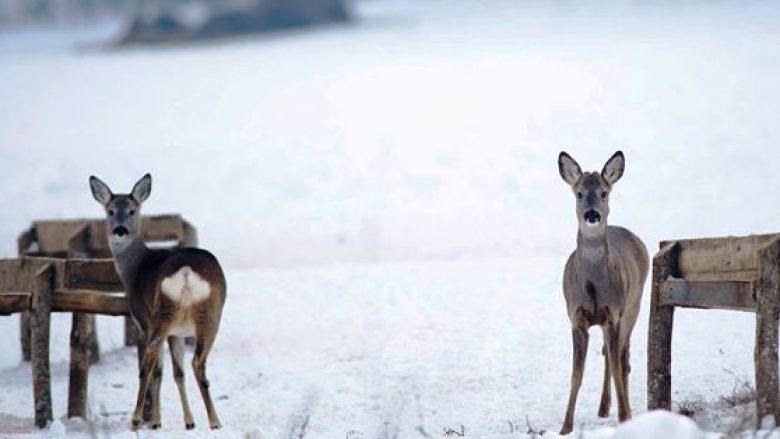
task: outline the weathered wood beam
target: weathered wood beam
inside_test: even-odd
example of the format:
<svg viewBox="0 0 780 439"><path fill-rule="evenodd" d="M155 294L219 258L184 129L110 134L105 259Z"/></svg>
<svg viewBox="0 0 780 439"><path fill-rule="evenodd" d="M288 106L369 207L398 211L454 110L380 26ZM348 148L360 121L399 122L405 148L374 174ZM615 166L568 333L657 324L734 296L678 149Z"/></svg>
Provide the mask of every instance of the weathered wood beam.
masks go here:
<svg viewBox="0 0 780 439"><path fill-rule="evenodd" d="M658 300L659 306L677 306L690 308L731 310L755 312L757 305L754 294L752 282L732 281L689 281L681 279L669 279L661 283Z"/></svg>
<svg viewBox="0 0 780 439"><path fill-rule="evenodd" d="M67 260L66 272L64 282L65 287L69 289L78 289L111 292L123 291L123 287L115 268L113 259L90 259L86 260Z"/></svg>
<svg viewBox="0 0 780 439"><path fill-rule="evenodd" d="M122 316L129 314L129 307L126 299L123 293L107 293L88 290L57 290L53 293L52 300L52 310L60 312L79 312L105 315Z"/></svg>
<svg viewBox="0 0 780 439"><path fill-rule="evenodd" d="M22 292L20 293L0 293L0 315L7 315L27 311L30 309L30 293Z"/></svg>
<svg viewBox="0 0 780 439"><path fill-rule="evenodd" d="M78 229L85 226L89 228L91 256L108 255L108 244L105 220L92 219L54 220L34 221L32 228L35 232L40 254L63 254L68 252L68 238ZM142 216L142 231L144 240L149 242L160 241L183 241L185 237L185 229L184 224L189 224L179 215Z"/></svg>
<svg viewBox="0 0 780 439"><path fill-rule="evenodd" d="M780 407L778 399L778 387L780 383L778 379L778 317L780 317L780 256L780 240L776 239L759 250L759 274L757 282L757 293L758 305L757 310L755 356L757 427L762 428L765 417L772 417L770 429L778 420L778 411Z"/></svg>
<svg viewBox="0 0 780 439"><path fill-rule="evenodd" d="M701 280L714 281L718 280L751 281L757 277L758 265L758 249L780 235L776 234L763 234L738 237L705 238L681 240L676 241L680 247L679 264L680 276L688 280Z"/></svg>
<svg viewBox="0 0 780 439"><path fill-rule="evenodd" d="M49 421L53 420L49 354L50 317L52 293L52 277L54 273L53 267L47 264L35 272L32 284L31 323L31 337L33 388L35 407L35 425L40 428L44 428Z"/></svg>
<svg viewBox="0 0 780 439"><path fill-rule="evenodd" d="M648 371L647 376L648 410L662 409L671 410L671 355L674 307L661 305L661 285L668 277L678 275L678 263L679 247L677 243L673 242L665 245L653 258L651 297L651 303L648 334Z"/></svg>

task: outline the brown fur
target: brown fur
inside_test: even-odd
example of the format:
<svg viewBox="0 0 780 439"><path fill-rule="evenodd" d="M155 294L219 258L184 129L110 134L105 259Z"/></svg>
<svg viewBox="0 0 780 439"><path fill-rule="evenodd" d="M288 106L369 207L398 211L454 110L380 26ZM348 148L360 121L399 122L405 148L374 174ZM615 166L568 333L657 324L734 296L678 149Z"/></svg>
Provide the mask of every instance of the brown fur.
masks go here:
<svg viewBox="0 0 780 439"><path fill-rule="evenodd" d="M195 428L184 387L183 341L180 337L169 334L173 326L192 321L196 345L192 366L207 412L211 428L221 427L209 390L209 382L206 376L206 361L218 331L226 294L226 281L218 260L206 250L191 248L171 250L149 249L141 238L140 207L151 192L151 177L147 174L135 185L131 194L114 195L105 183L94 177L89 178L93 195L105 208L110 248L119 274L126 289L132 316L144 334L143 353L140 367L138 395L131 426L134 431L140 427L147 388L152 385L151 412L151 428L160 428L159 396L162 371L160 353L164 340L168 339L174 368L174 374L183 408L186 429ZM209 296L198 302L184 304L170 298L162 292L162 280L174 275L186 265L209 285Z"/></svg>

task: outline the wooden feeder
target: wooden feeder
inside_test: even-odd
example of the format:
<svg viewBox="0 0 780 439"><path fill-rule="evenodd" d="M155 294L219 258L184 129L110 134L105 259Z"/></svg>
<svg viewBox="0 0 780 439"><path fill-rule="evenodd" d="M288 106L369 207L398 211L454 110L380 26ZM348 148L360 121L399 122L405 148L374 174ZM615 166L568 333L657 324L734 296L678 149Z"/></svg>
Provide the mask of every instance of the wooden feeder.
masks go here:
<svg viewBox="0 0 780 439"><path fill-rule="evenodd" d="M671 409L671 352L674 311L676 307L756 312L755 367L757 402L757 426L768 415L779 421L778 404L778 303L780 297L780 234L735 237L694 239L661 242L659 251L653 258L652 290L648 342L648 410Z"/></svg>
<svg viewBox="0 0 780 439"><path fill-rule="evenodd" d="M88 371L91 360L95 359L97 347L94 325L94 314L125 316L125 344L138 346L139 359L142 354L141 338L135 325L129 317L128 303L109 251L104 220L77 220L37 221L17 239L20 258L0 260L0 316L21 313L21 335L23 360L32 361L33 382L35 401L35 424L42 429L52 418L49 355L50 312L72 312L73 318L70 339L70 369L68 399L68 417L86 417ZM143 217L142 227L144 240L152 247L196 246L197 235L194 227L177 215Z"/></svg>

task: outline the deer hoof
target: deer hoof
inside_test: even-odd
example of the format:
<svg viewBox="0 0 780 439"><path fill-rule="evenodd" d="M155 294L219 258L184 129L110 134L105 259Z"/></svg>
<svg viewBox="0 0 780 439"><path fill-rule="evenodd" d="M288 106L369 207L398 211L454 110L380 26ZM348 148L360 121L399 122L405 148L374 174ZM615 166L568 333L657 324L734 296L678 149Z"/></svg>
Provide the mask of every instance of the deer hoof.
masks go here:
<svg viewBox="0 0 780 439"><path fill-rule="evenodd" d="M185 426L185 427L187 430L191 430L195 428L195 424L193 423L187 423Z"/></svg>
<svg viewBox="0 0 780 439"><path fill-rule="evenodd" d="M141 423L141 419L133 419L130 426L131 431L137 431L139 428Z"/></svg>
<svg viewBox="0 0 780 439"><path fill-rule="evenodd" d="M154 423L149 427L153 430L159 430L161 428L161 424L159 423Z"/></svg>
<svg viewBox="0 0 780 439"><path fill-rule="evenodd" d="M559 434L562 436L567 435L572 432L572 427L570 426L564 425L561 429Z"/></svg>
<svg viewBox="0 0 780 439"><path fill-rule="evenodd" d="M211 427L212 430L221 429L222 427L220 423L214 423L216 424L212 424Z"/></svg>
<svg viewBox="0 0 780 439"><path fill-rule="evenodd" d="M605 405L607 406L601 406L598 411L598 417L603 418L609 418L610 414L609 416L610 409L609 405Z"/></svg>

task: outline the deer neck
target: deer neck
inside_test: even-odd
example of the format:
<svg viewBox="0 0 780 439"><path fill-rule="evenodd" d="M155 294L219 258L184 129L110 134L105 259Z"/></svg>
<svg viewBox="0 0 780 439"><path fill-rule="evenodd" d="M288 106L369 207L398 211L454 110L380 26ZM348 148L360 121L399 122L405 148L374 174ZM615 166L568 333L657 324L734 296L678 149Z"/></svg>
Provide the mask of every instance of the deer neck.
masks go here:
<svg viewBox="0 0 780 439"><path fill-rule="evenodd" d="M109 240L109 246L115 261L115 267L126 290L130 289L136 274L142 262L149 252L148 248L142 239L139 237L126 242L118 242Z"/></svg>
<svg viewBox="0 0 780 439"><path fill-rule="evenodd" d="M609 246L607 236L607 226L603 225L603 231L593 232L584 232L581 230L578 231L577 240L577 251L580 260L584 267L590 270L607 269L609 258Z"/></svg>

